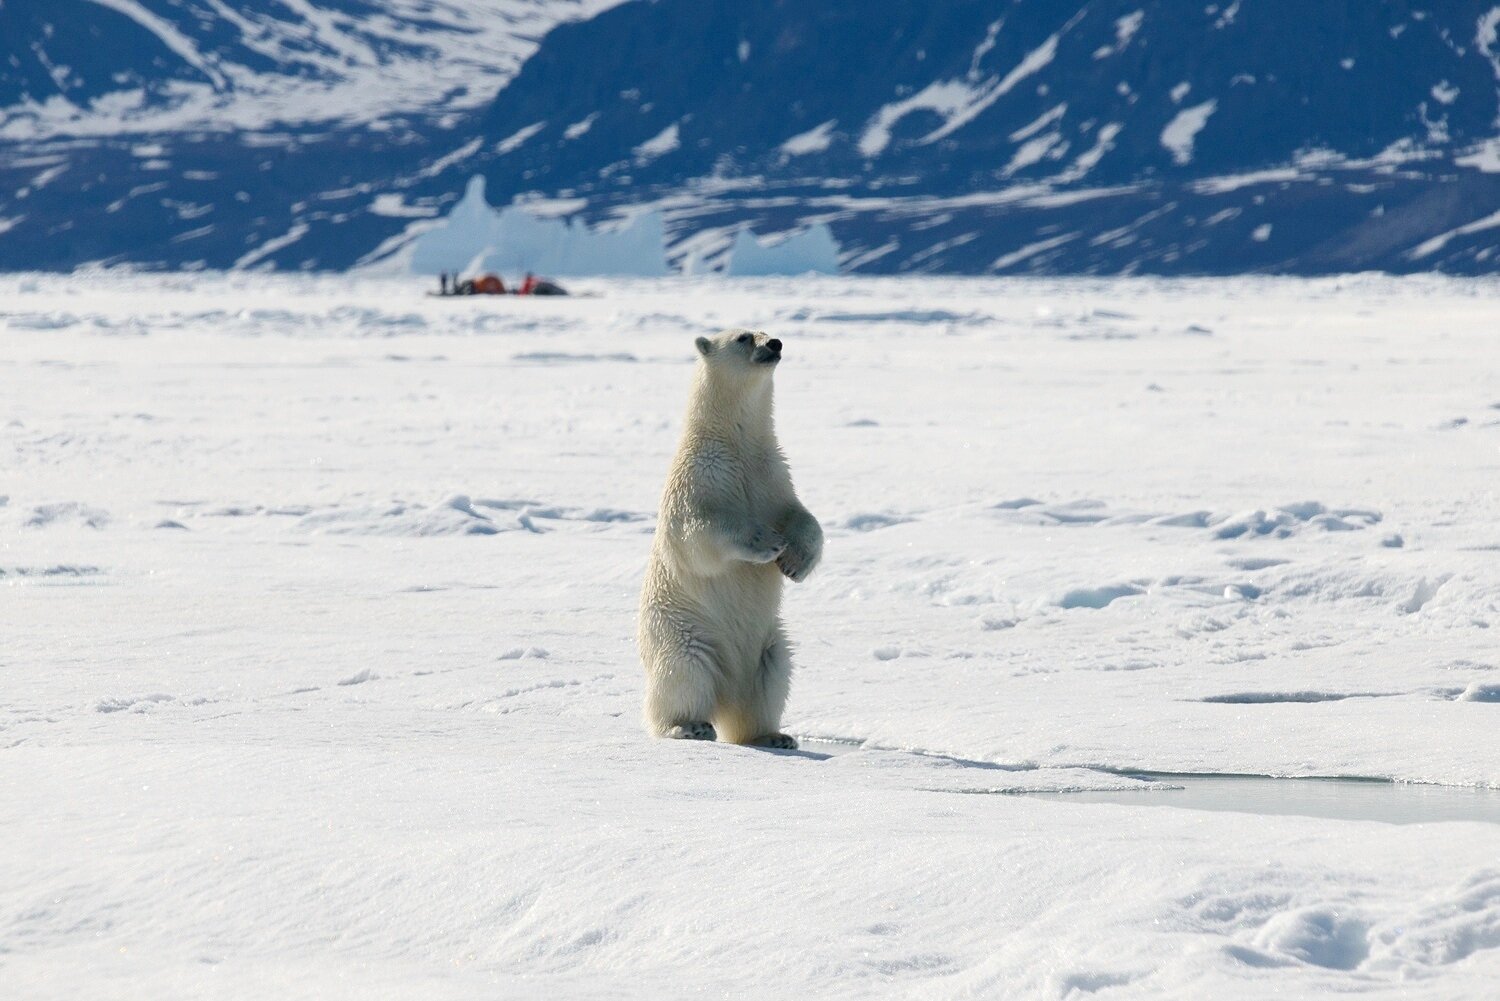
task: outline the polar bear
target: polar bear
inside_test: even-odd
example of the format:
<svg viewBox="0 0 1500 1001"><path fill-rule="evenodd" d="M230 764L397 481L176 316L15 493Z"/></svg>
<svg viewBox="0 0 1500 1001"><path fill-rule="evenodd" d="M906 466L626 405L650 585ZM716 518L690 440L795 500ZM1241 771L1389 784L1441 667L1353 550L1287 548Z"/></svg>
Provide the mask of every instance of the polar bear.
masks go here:
<svg viewBox="0 0 1500 1001"><path fill-rule="evenodd" d="M645 719L648 730L659 737L710 740L792 749L797 741L779 730L791 674L788 644L778 617L784 577L802 582L822 558L822 529L797 497L772 424L772 374L781 356L781 342L761 332L736 329L695 340L699 355L682 438L664 487L656 535L640 601L638 642L646 673Z"/></svg>

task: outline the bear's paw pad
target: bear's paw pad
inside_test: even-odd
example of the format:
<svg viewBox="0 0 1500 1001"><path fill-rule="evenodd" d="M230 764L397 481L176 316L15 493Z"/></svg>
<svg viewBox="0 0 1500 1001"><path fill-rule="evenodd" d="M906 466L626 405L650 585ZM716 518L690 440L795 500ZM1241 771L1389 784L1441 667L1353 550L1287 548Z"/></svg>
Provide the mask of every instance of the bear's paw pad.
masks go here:
<svg viewBox="0 0 1500 1001"><path fill-rule="evenodd" d="M784 733L773 733L758 737L751 741L752 745L771 749L788 750L795 750L799 746L796 738Z"/></svg>
<svg viewBox="0 0 1500 1001"><path fill-rule="evenodd" d="M692 721L673 726L664 733L663 737L669 739L677 739L715 741L718 737L714 728L709 722Z"/></svg>
<svg viewBox="0 0 1500 1001"><path fill-rule="evenodd" d="M785 576L795 582L800 582L806 578L811 569L809 562L799 553L787 549L781 553L777 560L778 567Z"/></svg>
<svg viewBox="0 0 1500 1001"><path fill-rule="evenodd" d="M768 563L778 560L786 550L787 545L786 541L780 534L768 529L762 529L756 531L752 536L747 547L751 562L758 563Z"/></svg>

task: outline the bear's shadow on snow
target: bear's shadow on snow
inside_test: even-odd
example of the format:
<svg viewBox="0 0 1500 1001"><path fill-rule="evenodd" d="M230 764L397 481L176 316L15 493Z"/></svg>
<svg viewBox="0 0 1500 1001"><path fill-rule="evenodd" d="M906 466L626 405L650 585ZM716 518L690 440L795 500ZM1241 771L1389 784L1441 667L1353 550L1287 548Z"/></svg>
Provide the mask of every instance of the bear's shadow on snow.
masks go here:
<svg viewBox="0 0 1500 1001"><path fill-rule="evenodd" d="M827 761L836 755L831 753L800 749L786 749L745 745L749 750L781 757L794 758L800 758L818 761Z"/></svg>

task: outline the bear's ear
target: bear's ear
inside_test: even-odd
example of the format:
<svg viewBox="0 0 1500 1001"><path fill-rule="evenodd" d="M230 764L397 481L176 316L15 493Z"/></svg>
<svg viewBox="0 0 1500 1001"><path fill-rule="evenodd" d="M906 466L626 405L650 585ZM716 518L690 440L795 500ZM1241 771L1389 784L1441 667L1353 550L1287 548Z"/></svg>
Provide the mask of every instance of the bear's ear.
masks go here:
<svg viewBox="0 0 1500 1001"><path fill-rule="evenodd" d="M713 343L706 337L700 336L695 340L695 345L700 355L707 357L713 352Z"/></svg>

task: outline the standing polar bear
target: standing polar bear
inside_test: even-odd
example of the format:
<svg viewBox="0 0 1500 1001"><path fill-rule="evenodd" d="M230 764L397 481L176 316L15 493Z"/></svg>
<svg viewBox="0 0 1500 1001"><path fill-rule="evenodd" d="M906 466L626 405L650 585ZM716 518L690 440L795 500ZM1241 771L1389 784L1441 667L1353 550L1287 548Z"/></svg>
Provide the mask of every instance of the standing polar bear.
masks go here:
<svg viewBox="0 0 1500 1001"><path fill-rule="evenodd" d="M658 737L725 741L788 749L797 747L795 739L779 731L792 668L779 614L783 576L801 582L821 558L823 531L797 498L775 435L772 416L772 373L781 356L781 342L760 332L733 330L695 341L699 356L683 436L664 487L656 536L641 596L638 641L646 672L645 722Z"/></svg>

